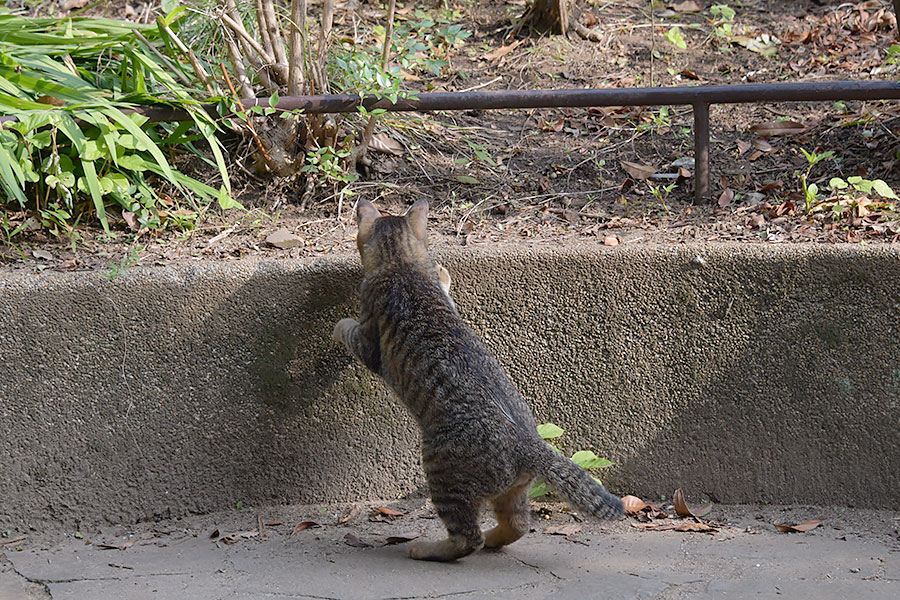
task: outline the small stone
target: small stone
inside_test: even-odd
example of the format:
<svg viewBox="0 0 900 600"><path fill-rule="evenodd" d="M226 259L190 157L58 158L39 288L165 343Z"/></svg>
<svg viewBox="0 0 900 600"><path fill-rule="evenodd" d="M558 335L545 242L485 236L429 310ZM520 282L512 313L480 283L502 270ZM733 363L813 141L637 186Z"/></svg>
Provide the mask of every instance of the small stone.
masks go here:
<svg viewBox="0 0 900 600"><path fill-rule="evenodd" d="M609 246L617 246L619 243L619 239L614 235L610 235L605 237L603 241L604 245Z"/></svg>
<svg viewBox="0 0 900 600"><path fill-rule="evenodd" d="M266 244L281 249L287 249L302 246L304 242L300 237L292 233L285 228L281 228L270 234L266 239Z"/></svg>
<svg viewBox="0 0 900 600"><path fill-rule="evenodd" d="M849 569L851 573L858 573L860 572L860 568L854 567Z"/></svg>

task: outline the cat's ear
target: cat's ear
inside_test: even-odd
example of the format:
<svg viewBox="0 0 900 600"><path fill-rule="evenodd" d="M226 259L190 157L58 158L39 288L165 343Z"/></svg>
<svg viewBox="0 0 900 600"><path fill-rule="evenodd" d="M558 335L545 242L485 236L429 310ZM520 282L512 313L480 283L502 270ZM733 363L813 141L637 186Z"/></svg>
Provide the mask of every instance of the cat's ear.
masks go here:
<svg viewBox="0 0 900 600"><path fill-rule="evenodd" d="M358 227L358 232L357 239L363 243L370 237L375 221L380 217L380 213L370 201L362 199L358 201L356 219Z"/></svg>
<svg viewBox="0 0 900 600"><path fill-rule="evenodd" d="M424 198L414 203L408 210L404 217L411 228L415 236L424 243L427 238L427 221L428 203Z"/></svg>

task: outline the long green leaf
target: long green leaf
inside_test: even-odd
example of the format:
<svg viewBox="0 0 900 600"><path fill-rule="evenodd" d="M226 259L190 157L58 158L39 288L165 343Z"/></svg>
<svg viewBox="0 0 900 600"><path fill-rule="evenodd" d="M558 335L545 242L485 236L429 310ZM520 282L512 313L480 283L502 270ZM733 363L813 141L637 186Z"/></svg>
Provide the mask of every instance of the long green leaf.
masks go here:
<svg viewBox="0 0 900 600"><path fill-rule="evenodd" d="M22 208L28 202L22 190L24 177L17 178L14 172L14 167L18 167L17 163L5 146L0 146L0 182L7 195L16 198Z"/></svg>
<svg viewBox="0 0 900 600"><path fill-rule="evenodd" d="M101 111L108 117L115 122L121 125L130 133L142 144L142 148L150 153L156 161L166 179L178 185L175 175L164 156L158 147L137 124L133 121L131 116L123 114L119 109L113 106L109 106Z"/></svg>
<svg viewBox="0 0 900 600"><path fill-rule="evenodd" d="M94 204L99 219L104 230L108 234L110 232L101 190L99 184L97 175L93 161L83 160L82 165L85 175L85 180Z"/></svg>

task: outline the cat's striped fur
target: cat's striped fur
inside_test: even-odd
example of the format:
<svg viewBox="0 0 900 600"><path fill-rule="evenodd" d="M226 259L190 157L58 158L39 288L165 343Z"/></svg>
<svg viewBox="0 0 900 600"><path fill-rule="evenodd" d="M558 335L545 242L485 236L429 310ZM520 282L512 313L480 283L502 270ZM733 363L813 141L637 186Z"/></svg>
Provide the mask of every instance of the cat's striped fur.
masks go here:
<svg viewBox="0 0 900 600"><path fill-rule="evenodd" d="M357 242L365 273L360 289L361 303L360 322L344 318L335 326L334 335L361 362L384 379L414 415L422 431L422 461L434 505L450 536L441 542L413 542L408 553L415 559L454 560L486 547L499 547L513 542L529 531L528 491L536 475L544 478L557 493L579 510L598 517L613 518L622 515L622 503L574 463L553 450L538 436L533 415L514 387L506 373L472 330L462 321L449 294L450 276L428 256L426 238L427 203L422 199L403 216L382 216L370 202L360 200L357 212L358 233ZM479 516L482 503L491 502L499 525L484 533L480 530Z"/></svg>

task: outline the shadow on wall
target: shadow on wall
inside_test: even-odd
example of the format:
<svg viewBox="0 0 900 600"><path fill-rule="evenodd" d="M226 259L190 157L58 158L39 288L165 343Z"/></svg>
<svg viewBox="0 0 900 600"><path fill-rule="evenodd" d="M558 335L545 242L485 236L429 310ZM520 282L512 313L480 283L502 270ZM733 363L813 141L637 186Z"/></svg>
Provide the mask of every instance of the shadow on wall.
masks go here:
<svg viewBox="0 0 900 600"><path fill-rule="evenodd" d="M400 405L330 337L334 325L341 318L358 312L357 287L361 272L355 267L285 271L264 263L250 279L217 305L205 321L202 347L219 349L219 358L232 372L222 383L221 393L234 413L222 415L217 442L234 452L221 458L216 467L236 501L263 503L316 502L394 495L414 488L417 482L416 464L405 464L419 437ZM403 457L393 464L372 453L371 448L382 445L384 431L390 431ZM396 477L397 467L405 468L405 474Z"/></svg>
<svg viewBox="0 0 900 600"><path fill-rule="evenodd" d="M862 260L851 254L785 262L740 259L750 275L740 287L727 286L698 272L692 279L704 298L689 307L691 327L655 351L666 358L661 370L675 375L669 379L672 404L644 452L640 448L621 462L616 479L632 491L654 497L671 494L676 487L718 502L761 502L827 504L862 507L889 507L900 501L900 475L895 464L900 432L900 397L892 387L892 371L900 362L900 348L896 340L900 314L895 300L900 271L894 258ZM893 324L893 327L871 327L871 323Z"/></svg>

